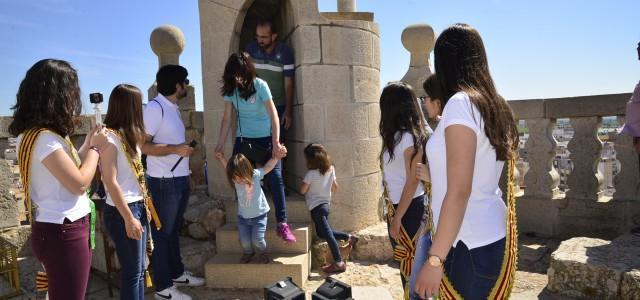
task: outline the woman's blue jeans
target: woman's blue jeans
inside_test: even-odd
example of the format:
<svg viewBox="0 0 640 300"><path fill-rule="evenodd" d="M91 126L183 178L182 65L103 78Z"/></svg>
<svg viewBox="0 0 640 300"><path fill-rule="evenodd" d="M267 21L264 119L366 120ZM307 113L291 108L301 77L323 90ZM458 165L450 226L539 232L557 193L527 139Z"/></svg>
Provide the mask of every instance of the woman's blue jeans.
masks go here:
<svg viewBox="0 0 640 300"><path fill-rule="evenodd" d="M126 231L124 219L121 216L116 207L109 205L105 205L103 216L104 226L109 236L115 245L116 251L120 265L121 280L120 297L122 299L144 300L144 294L145 284L144 279L145 275L145 265L146 245L148 230L148 222L145 208L143 202L128 203L128 206L134 217L139 220L144 230L140 240L135 240L128 237Z"/></svg>

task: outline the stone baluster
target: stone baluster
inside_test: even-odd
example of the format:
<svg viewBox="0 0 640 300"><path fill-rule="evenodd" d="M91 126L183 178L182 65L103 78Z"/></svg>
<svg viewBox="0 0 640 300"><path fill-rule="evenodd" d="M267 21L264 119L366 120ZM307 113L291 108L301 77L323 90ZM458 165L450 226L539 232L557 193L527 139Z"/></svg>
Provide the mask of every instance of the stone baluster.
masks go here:
<svg viewBox="0 0 640 300"><path fill-rule="evenodd" d="M529 138L525 145L528 155L529 169L525 176L524 182L526 187L525 191L525 195L551 199L560 197L561 193L558 187L560 180L559 174L553 165L553 160L556 154L557 142L553 136L552 131L556 121L555 119L529 119L526 121L529 132Z"/></svg>
<svg viewBox="0 0 640 300"><path fill-rule="evenodd" d="M602 117L576 117L569 120L574 130L574 135L568 145L568 149L571 154L571 159L573 163L573 171L569 174L567 183L569 190L567 193L568 198L578 199L599 200L603 195L603 176L598 172L597 167L600 160L602 147L602 143L597 134L598 129L601 124Z"/></svg>
<svg viewBox="0 0 640 300"><path fill-rule="evenodd" d="M338 12L356 12L356 1L354 0L338 0L337 2Z"/></svg>
<svg viewBox="0 0 640 300"><path fill-rule="evenodd" d="M639 197L640 177L638 155L633 145L633 139L631 136L624 134L619 135L614 133L610 136L615 144L616 157L622 167L614 179L614 186L615 188L614 199L619 200L637 200ZM625 116L618 116L617 119L619 124L625 124Z"/></svg>
<svg viewBox="0 0 640 300"><path fill-rule="evenodd" d="M432 74L430 67L429 57L434 48L435 40L435 34L433 29L430 25L424 24L417 24L406 27L404 30L401 37L402 43L406 50L410 52L411 56L409 69L401 80L402 81L409 84L413 87L414 91L418 97L426 95L422 87L423 82Z"/></svg>

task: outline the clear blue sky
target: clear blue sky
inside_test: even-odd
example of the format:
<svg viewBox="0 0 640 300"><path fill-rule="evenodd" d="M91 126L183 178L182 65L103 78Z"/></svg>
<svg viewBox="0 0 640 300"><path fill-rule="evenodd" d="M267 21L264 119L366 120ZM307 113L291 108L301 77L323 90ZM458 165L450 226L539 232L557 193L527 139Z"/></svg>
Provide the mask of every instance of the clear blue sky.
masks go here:
<svg viewBox="0 0 640 300"><path fill-rule="evenodd" d="M640 37L640 0L550 0L528 1L516 0L456 1L406 0L357 0L358 11L375 12L375 21L381 26L382 83L401 78L408 68L409 55L400 42L401 31L407 26L416 23L428 23L438 32L454 22L466 22L477 28L482 35L488 52L491 71L501 93L508 99L541 98L631 92L635 84L640 78L640 66L635 49ZM84 112L90 112L88 93L100 90L107 98L115 84L125 82L135 84L145 91L152 84L157 66L157 58L149 47L149 35L156 26L169 23L182 28L186 38L186 47L181 57L181 64L189 69L191 82L196 86L197 108L202 110L202 93L200 41L197 0L82 1L78 0L0 0L0 111L0 115L10 115L19 83L28 68L39 59L51 57L70 61L78 70L85 103ZM319 0L320 11L336 11L336 0Z"/></svg>

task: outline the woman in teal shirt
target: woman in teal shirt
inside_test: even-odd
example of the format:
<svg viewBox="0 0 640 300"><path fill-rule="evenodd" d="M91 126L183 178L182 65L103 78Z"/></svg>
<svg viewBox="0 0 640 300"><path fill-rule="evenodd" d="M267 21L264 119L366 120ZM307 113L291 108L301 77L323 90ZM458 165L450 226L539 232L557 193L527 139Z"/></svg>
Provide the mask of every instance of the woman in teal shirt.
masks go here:
<svg viewBox="0 0 640 300"><path fill-rule="evenodd" d="M238 121L233 153L240 153L242 141L250 143L255 146L268 150L271 154L262 161L253 161L259 165L264 165L271 157L275 157L274 153L286 154L286 148L280 143L279 128L280 121L268 86L264 80L257 78L254 63L246 52L232 54L227 61L222 79L221 93L225 102L225 109L215 153L224 154L224 143L227 139L231 123L232 111L234 109ZM294 243L296 239L287 222L286 206L282 173L281 162L278 162L272 171L265 177L271 191L276 215L278 234L285 242Z"/></svg>

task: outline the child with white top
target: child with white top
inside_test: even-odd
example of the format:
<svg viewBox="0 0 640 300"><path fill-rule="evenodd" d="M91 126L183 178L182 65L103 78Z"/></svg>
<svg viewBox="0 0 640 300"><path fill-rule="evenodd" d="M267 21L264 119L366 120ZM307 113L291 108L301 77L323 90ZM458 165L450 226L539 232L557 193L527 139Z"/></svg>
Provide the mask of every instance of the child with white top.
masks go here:
<svg viewBox="0 0 640 300"><path fill-rule="evenodd" d="M323 145L319 144L310 144L305 147L304 152L306 160L307 171L300 189L300 193L305 195L305 199L315 225L317 235L326 240L328 244L333 257L334 262L322 267L323 271L327 273L340 273L346 271L346 265L342 258L337 240L348 241L347 246L351 248L357 243L358 239L356 236L333 230L328 220L331 197L332 193L337 191L338 185L336 180L335 169L332 164L328 153Z"/></svg>
<svg viewBox="0 0 640 300"><path fill-rule="evenodd" d="M236 192L238 204L237 221L240 242L243 249L243 254L240 259L240 262L245 264L250 262L257 254L256 263L268 264L271 260L267 252L267 247L265 239L265 235L267 223L267 214L270 209L265 195L261 187L260 182L266 174L273 170L273 169L285 153L279 152L274 152L277 156L270 158L263 167L254 169L250 161L242 153L235 153L228 162L221 152L215 152L215 157L222 165L226 170L227 179Z"/></svg>

